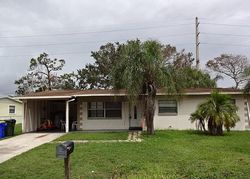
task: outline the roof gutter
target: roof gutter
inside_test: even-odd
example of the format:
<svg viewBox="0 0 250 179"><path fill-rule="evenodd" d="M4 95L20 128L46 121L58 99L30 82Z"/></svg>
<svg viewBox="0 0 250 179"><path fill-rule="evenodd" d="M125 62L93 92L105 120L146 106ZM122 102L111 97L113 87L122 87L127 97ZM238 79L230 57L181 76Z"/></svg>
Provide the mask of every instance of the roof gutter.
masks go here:
<svg viewBox="0 0 250 179"><path fill-rule="evenodd" d="M14 97L13 99L21 100L36 99L69 99L79 97L99 97L116 96L127 96L127 94L123 93L117 94L113 93L111 94L78 94L70 96L36 96L18 97ZM194 93L188 92L186 93L182 93L182 95L193 95L198 96L205 95L209 95L212 93L210 92L204 92ZM245 93L238 91L240 92L219 92L222 94L227 94L232 95L243 94ZM155 94L158 96L162 96L171 95L173 94L160 93Z"/></svg>
<svg viewBox="0 0 250 179"><path fill-rule="evenodd" d="M126 96L128 95L124 93L122 94L118 94L112 93L114 94L84 94L74 95L74 97L93 97L91 96L96 97L101 96L99 97L104 96Z"/></svg>
<svg viewBox="0 0 250 179"><path fill-rule="evenodd" d="M186 95L193 95L198 96L205 95L209 95L213 92L207 92L193 93L188 92L186 93L181 93L179 94ZM230 94L228 95L235 94L245 94L242 92L220 92L220 94ZM160 93L155 94L158 96L172 95L173 94Z"/></svg>
<svg viewBox="0 0 250 179"><path fill-rule="evenodd" d="M71 96L30 96L26 97L15 97L14 99L22 100L31 99L68 99L73 97Z"/></svg>

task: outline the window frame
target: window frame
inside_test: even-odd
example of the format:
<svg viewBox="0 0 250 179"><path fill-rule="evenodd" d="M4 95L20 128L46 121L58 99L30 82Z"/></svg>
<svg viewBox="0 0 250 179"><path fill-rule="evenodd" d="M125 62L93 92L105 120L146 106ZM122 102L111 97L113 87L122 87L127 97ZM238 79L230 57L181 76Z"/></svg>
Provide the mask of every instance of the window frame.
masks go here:
<svg viewBox="0 0 250 179"><path fill-rule="evenodd" d="M122 102L104 102L105 114L105 118L113 118L111 119L116 118L121 119L122 117ZM118 117L107 117L107 111L120 111L120 116ZM118 103L119 105L119 107L110 107L108 108L106 103Z"/></svg>
<svg viewBox="0 0 250 179"><path fill-rule="evenodd" d="M88 102L87 105L87 112L88 118L101 118L99 119L104 118L105 118L105 110L104 103L102 102ZM103 117L101 116L97 117L99 116L90 117L89 115L89 111L96 111L96 115L97 113L97 111L103 111ZM96 103L96 108L89 108L90 105L91 107L91 103ZM104 107L99 109L98 106L98 103L103 103L102 107L103 106Z"/></svg>
<svg viewBox="0 0 250 179"><path fill-rule="evenodd" d="M167 99L169 100L165 99L161 99L157 101L159 102L158 103L157 109L158 107L157 111L158 109L158 116L174 116L178 115L178 109L179 111L178 107L179 109L178 102L179 101L172 99ZM175 101L176 106L175 109L176 107L176 112L160 112L160 104L159 103L162 101Z"/></svg>
<svg viewBox="0 0 250 179"><path fill-rule="evenodd" d="M121 120L122 118L122 105L123 105L121 101L116 102L108 101L102 102L104 101L93 101L91 102L87 102L87 119L90 120ZM93 102L98 103L102 103L103 105L103 117L93 117L89 116L89 111L91 110L95 110L95 109L90 109L89 106L92 102L93 104ZM121 116L119 117L107 117L107 111L110 110L117 110L117 111L119 110L121 114ZM120 108L108 108L106 107L106 103L120 103ZM99 109L96 109L96 111L97 110Z"/></svg>
<svg viewBox="0 0 250 179"><path fill-rule="evenodd" d="M9 105L8 108L9 114L16 114L16 106L14 105ZM14 107L14 112L12 113L11 111L10 113L11 107Z"/></svg>

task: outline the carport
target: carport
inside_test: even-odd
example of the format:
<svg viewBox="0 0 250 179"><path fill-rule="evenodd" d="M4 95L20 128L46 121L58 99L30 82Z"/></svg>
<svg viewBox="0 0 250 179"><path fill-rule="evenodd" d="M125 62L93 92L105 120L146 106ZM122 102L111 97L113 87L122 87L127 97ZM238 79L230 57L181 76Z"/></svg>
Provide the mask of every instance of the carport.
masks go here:
<svg viewBox="0 0 250 179"><path fill-rule="evenodd" d="M69 132L71 126L73 122L77 120L77 100L73 95L75 92L72 93L72 90L68 92L64 90L60 95L60 92L55 92L51 91L38 93L32 93L28 95L17 98L23 101L24 109L24 116L22 128L22 132L33 132L38 131L55 132L62 131Z"/></svg>

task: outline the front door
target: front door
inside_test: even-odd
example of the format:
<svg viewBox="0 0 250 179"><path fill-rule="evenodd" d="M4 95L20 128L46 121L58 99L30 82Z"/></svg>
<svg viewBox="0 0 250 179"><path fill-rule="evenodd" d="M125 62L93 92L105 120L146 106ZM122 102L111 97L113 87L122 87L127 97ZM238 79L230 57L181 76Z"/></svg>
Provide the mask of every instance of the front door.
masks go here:
<svg viewBox="0 0 250 179"><path fill-rule="evenodd" d="M140 111L136 105L132 106L130 108L130 116L129 114L130 122L130 128L131 130L135 129L133 130L137 129L141 129L141 115Z"/></svg>

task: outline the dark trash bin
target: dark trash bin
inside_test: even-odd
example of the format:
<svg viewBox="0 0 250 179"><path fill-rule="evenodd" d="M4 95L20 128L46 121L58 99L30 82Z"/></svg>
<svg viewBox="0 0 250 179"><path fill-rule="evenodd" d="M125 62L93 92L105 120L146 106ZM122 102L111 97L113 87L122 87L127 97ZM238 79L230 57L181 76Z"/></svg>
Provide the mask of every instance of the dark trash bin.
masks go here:
<svg viewBox="0 0 250 179"><path fill-rule="evenodd" d="M14 132L16 120L14 119L8 119L10 120L5 120L5 122L7 125L5 129L5 132L6 136L14 136Z"/></svg>
<svg viewBox="0 0 250 179"><path fill-rule="evenodd" d="M5 137L5 135L6 123L0 123L0 139Z"/></svg>

